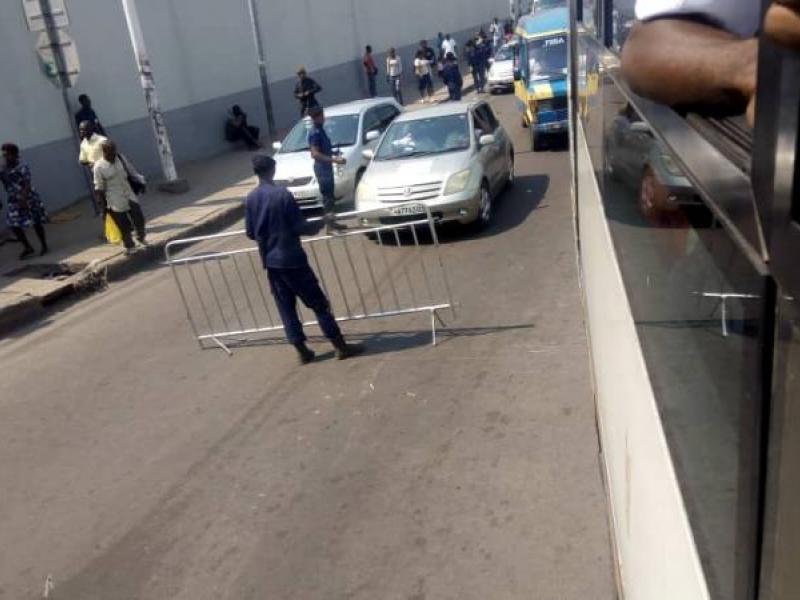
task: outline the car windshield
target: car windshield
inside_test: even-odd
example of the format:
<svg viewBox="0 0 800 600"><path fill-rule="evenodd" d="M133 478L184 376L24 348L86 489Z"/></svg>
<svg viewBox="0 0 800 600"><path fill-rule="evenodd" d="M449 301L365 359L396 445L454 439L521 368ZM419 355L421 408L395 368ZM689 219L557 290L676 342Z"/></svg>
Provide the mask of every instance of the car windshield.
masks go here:
<svg viewBox="0 0 800 600"><path fill-rule="evenodd" d="M466 114L458 114L396 122L388 129L376 154L376 160L388 160L441 153L468 149L470 145L469 128Z"/></svg>
<svg viewBox="0 0 800 600"><path fill-rule="evenodd" d="M495 61L500 62L505 61L509 61L513 60L514 56L514 51L513 47L509 46L502 46L498 51L495 56Z"/></svg>
<svg viewBox="0 0 800 600"><path fill-rule="evenodd" d="M567 70L567 52L566 35L559 35L553 37L529 42L528 47L528 52L531 78L550 77L556 75L565 75Z"/></svg>
<svg viewBox="0 0 800 600"><path fill-rule="evenodd" d="M326 117L324 128L334 147L342 147L354 145L357 139L359 115L342 115ZM282 142L280 153L289 153L309 150L308 135L312 127L312 122L308 117L297 123Z"/></svg>
<svg viewBox="0 0 800 600"><path fill-rule="evenodd" d="M537 11L555 8L558 8L566 6L566 2L563 0L535 0L533 7L534 13Z"/></svg>

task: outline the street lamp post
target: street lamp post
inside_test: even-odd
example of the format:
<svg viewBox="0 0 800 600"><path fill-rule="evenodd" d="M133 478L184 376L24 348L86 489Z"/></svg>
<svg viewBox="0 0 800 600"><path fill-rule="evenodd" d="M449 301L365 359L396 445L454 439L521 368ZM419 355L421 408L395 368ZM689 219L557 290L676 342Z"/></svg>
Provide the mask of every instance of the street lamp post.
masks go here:
<svg viewBox="0 0 800 600"><path fill-rule="evenodd" d="M171 146L156 90L152 71L143 36L137 8L135 0L121 0L137 65L140 81L144 94L147 108L153 129L165 182L159 185L160 189L175 193L180 193L188 190L188 184L186 180L178 177Z"/></svg>
<svg viewBox="0 0 800 600"><path fill-rule="evenodd" d="M263 99L270 138L274 136L276 129L270 91L263 41L261 35L260 25L257 5L255 0L247 0L253 38L256 50L260 79Z"/></svg>

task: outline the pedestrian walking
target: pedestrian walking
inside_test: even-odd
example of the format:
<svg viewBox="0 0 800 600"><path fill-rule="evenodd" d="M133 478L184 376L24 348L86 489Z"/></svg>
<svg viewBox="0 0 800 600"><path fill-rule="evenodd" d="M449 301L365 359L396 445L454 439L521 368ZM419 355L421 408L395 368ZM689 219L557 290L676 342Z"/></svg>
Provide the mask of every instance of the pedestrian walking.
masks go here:
<svg viewBox="0 0 800 600"><path fill-rule="evenodd" d="M323 90L317 82L308 76L305 68L301 66L297 71L297 76L298 80L295 87L294 94L300 104L300 111L301 117L306 115L310 108L320 106L315 96Z"/></svg>
<svg viewBox="0 0 800 600"><path fill-rule="evenodd" d="M393 95L399 104L403 105L402 86L402 78L403 68L402 61L395 48L390 48L386 61L387 82L390 84Z"/></svg>
<svg viewBox="0 0 800 600"><path fill-rule="evenodd" d="M446 34L443 41L441 43L441 47L442 53L446 59L448 54L453 54L456 58L458 57L457 48L457 44L455 40L449 35L451 34Z"/></svg>
<svg viewBox="0 0 800 600"><path fill-rule="evenodd" d="M96 162L103 157L102 144L108 139L103 135L97 133L95 123L90 120L85 120L80 122L78 130L81 141L79 151L79 162L91 170Z"/></svg>
<svg viewBox="0 0 800 600"><path fill-rule="evenodd" d="M499 21L497 17L495 17L489 27L489 32L492 38L492 46L493 54L497 52L502 44L503 34L503 28Z"/></svg>
<svg viewBox="0 0 800 600"><path fill-rule="evenodd" d="M121 235L126 254L131 255L136 250L131 231L135 230L136 236L141 245L146 246L146 226L144 214L137 200L132 184L139 189L143 184L141 175L135 172L127 161L118 154L116 146L111 140L106 140L102 143L103 157L95 163L93 168L94 180L94 187L98 203L113 220Z"/></svg>
<svg viewBox="0 0 800 600"><path fill-rule="evenodd" d="M81 107L74 115L75 121L78 127L84 122L88 121L93 125L94 131L101 135L105 136L105 132L95 111L92 106L92 102L89 96L85 94L81 94L78 98L78 101Z"/></svg>
<svg viewBox="0 0 800 600"><path fill-rule="evenodd" d="M377 90L376 81L378 73L378 70L373 57L371 45L366 45L365 52L362 62L368 84L368 89L370 98L373 98L377 96Z"/></svg>
<svg viewBox="0 0 800 600"><path fill-rule="evenodd" d="M485 33L480 33L474 45L474 55L473 59L474 63L472 66L475 79L475 86L478 93L484 93L486 84L487 71L489 67L489 61L491 57L491 47L486 37Z"/></svg>
<svg viewBox="0 0 800 600"><path fill-rule="evenodd" d="M427 91L428 92L428 96L433 97L434 93L433 78L433 73L436 68L438 73L438 63L436 54L432 48L428 44L427 40L421 40L419 48L423 53L423 58L429 62L430 70L431 72L430 85Z"/></svg>
<svg viewBox="0 0 800 600"><path fill-rule="evenodd" d="M452 53L448 53L445 59L445 65L441 75L448 90L450 101L460 101L462 93L463 81L455 55Z"/></svg>
<svg viewBox="0 0 800 600"><path fill-rule="evenodd" d="M0 174L0 179L5 189L7 196L7 207L6 216L7 224L17 239L23 245L23 250L19 257L22 261L35 253L24 230L32 226L40 243L40 256L44 255L49 251L44 227L47 217L44 205L41 198L32 185L32 176L29 166L21 161L19 146L12 143L4 143L1 148L4 164Z"/></svg>
<svg viewBox="0 0 800 600"><path fill-rule="evenodd" d="M245 225L247 237L257 242L263 266L266 271L271 290L281 317L287 341L296 348L300 364L308 364L314 360L315 354L306 344L307 339L297 312L297 298L315 313L321 331L334 347L337 359L345 359L361 354L364 350L363 346L346 342L332 312L329 300L321 289L301 243L300 235L315 235L323 225L319 222L309 223L302 214L293 196L286 188L274 185L275 161L267 155L260 154L253 157L253 169L259 180L258 186L247 195L245 203ZM326 214L326 220L332 218Z"/></svg>
<svg viewBox="0 0 800 600"><path fill-rule="evenodd" d="M421 49L417 51L414 63L415 74L418 80L418 87L420 95L420 103L433 102L433 94L432 71L431 61L425 57L424 51Z"/></svg>
<svg viewBox="0 0 800 600"><path fill-rule="evenodd" d="M312 121L312 127L308 137L308 144L314 163L314 173L318 183L324 211L326 216L333 217L335 204L335 183L333 165L345 165L347 160L334 152L331 141L324 128L325 118L324 111L320 106L310 108L309 115ZM331 217L328 223L328 233L336 229L341 229Z"/></svg>

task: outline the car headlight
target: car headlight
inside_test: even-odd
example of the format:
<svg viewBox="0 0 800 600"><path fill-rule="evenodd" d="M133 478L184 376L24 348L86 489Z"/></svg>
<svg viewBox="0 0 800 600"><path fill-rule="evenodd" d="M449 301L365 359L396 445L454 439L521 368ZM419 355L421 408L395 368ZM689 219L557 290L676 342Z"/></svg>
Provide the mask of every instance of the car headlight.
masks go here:
<svg viewBox="0 0 800 600"><path fill-rule="evenodd" d="M464 191L469 184L471 172L470 170L463 170L452 175L448 180L444 191L444 195L456 194Z"/></svg>
<svg viewBox="0 0 800 600"><path fill-rule="evenodd" d="M683 174L681 170L675 162L671 155L667 154L661 154L662 162L667 172L674 176L682 176Z"/></svg>

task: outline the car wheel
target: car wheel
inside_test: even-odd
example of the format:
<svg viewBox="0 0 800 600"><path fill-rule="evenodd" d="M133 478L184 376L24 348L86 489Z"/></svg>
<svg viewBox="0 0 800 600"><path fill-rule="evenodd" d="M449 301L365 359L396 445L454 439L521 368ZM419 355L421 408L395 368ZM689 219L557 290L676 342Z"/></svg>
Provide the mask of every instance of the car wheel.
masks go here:
<svg viewBox="0 0 800 600"><path fill-rule="evenodd" d="M491 222L493 205L491 192L488 183L484 182L481 187L479 206L478 217L474 223L476 230L484 230Z"/></svg>
<svg viewBox="0 0 800 600"><path fill-rule="evenodd" d="M657 220L665 210L665 191L662 185L658 180L653 169L649 166L645 166L639 188L638 203L641 214L648 220Z"/></svg>

